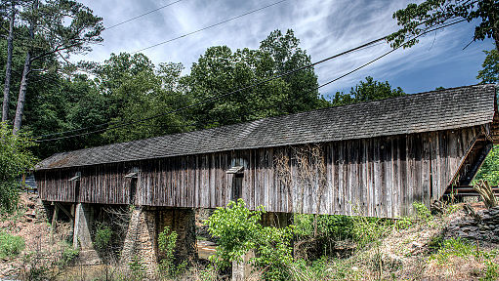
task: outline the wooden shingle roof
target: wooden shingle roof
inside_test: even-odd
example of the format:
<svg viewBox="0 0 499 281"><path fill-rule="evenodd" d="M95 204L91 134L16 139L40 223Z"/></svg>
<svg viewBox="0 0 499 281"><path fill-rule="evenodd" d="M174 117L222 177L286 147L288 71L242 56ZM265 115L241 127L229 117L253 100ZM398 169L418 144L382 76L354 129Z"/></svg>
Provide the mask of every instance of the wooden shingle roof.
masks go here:
<svg viewBox="0 0 499 281"><path fill-rule="evenodd" d="M469 86L429 92L382 100L329 108L277 117L266 118L250 122L197 131L176 134L61 153L56 154L44 160L37 165L37 170L83 166L179 156L248 149L359 139L462 128L485 124L493 122L496 89L494 84Z"/></svg>

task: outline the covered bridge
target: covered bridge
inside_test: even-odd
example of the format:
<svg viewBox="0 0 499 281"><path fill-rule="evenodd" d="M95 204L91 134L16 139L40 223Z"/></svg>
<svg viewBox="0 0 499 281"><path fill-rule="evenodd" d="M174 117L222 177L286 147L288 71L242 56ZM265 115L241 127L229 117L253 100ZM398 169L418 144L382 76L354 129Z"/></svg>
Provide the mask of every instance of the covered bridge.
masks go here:
<svg viewBox="0 0 499 281"><path fill-rule="evenodd" d="M496 90L495 85L476 85L417 94L377 101L334 107L210 129L170 135L55 154L39 163L35 173L41 200L74 203L121 204L183 208L212 208L224 206L231 200L242 197L251 209L263 204L268 212L339 214L351 215L357 212L366 216L395 217L407 214L413 201L422 201L428 204L441 198L451 189L460 190L468 185L498 136Z"/></svg>

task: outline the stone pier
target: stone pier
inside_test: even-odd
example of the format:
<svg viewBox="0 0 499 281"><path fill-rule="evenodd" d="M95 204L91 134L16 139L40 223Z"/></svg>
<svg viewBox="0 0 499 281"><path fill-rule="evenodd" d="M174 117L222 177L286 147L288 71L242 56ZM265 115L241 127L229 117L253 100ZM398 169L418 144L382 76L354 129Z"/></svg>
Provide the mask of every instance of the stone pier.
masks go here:
<svg viewBox="0 0 499 281"><path fill-rule="evenodd" d="M81 261L84 261L84 263L89 265L98 264L102 263L102 259L94 248L91 235L93 222L94 218L94 213L92 207L89 205L81 203L77 203L75 207L75 215L73 235L73 247L80 249L79 257Z"/></svg>
<svg viewBox="0 0 499 281"><path fill-rule="evenodd" d="M194 210L190 209L174 209L155 207L137 207L132 213L121 257L121 262L128 263L134 259L136 259L146 266L148 276L155 276L158 269L158 262L161 257L158 247L158 234L167 226L178 234L175 252L176 263L197 259Z"/></svg>

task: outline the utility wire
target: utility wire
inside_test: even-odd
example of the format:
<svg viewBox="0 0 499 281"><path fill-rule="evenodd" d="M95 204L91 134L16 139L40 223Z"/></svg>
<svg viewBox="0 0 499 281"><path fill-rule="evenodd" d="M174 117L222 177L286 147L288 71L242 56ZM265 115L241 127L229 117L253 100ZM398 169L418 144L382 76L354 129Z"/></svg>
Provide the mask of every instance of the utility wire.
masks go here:
<svg viewBox="0 0 499 281"><path fill-rule="evenodd" d="M178 111L183 110L202 104L217 100L226 96L232 95L261 85L282 77L287 76L294 73L314 66L328 61L333 59L359 50L386 39L386 35L384 37L374 40L354 48L329 57L324 59L296 69L287 72L272 76L272 77L262 80L254 84L249 85L231 92L223 94L219 96L195 103L191 105L185 106L176 110L156 115L146 118L126 123L118 126L133 124L138 123L162 116L174 113ZM97 125L84 128L41 136L39 137L42 138L48 136L58 135L65 134L71 132L81 131L92 128L97 127L108 125L116 124L116 122L110 122Z"/></svg>
<svg viewBox="0 0 499 281"><path fill-rule="evenodd" d="M45 142L77 137L84 136L109 130L121 128L122 127L139 123L177 112L210 102L218 100L224 97L238 93L261 85L304 69L312 67L338 57L355 51L386 39L387 36L374 40L360 46L329 57L311 64L286 72L261 81L256 83L239 89L225 94L202 101L186 106L167 112L156 115L150 117L129 122L110 127L79 134L48 139L40 139L34 141L36 142ZM363 65L358 67L351 71L344 74L339 77L332 80L319 86L317 89L321 88L347 76L373 63L400 48L408 44L412 40L416 39L430 32L456 24L466 21L464 20L459 20L451 23L427 30L416 36L410 39L395 49L391 50L388 52ZM60 132L63 134L66 132Z"/></svg>
<svg viewBox="0 0 499 281"><path fill-rule="evenodd" d="M409 43L411 41L427 33L429 33L437 30L443 28L456 24L466 21L467 20L461 20L455 21L445 25L434 28L430 30L427 30L420 34L407 41L403 44L397 47L366 63L340 76L321 85L316 89L319 89L330 84L335 82L363 68L379 60L386 56L403 47Z"/></svg>
<svg viewBox="0 0 499 281"><path fill-rule="evenodd" d="M184 1L182 0L178 0L176 1L175 1L165 5L153 10L148 12L131 18L118 23L105 28L104 30L108 30L124 24L130 22L148 15L163 9L167 7L171 6L179 2Z"/></svg>
<svg viewBox="0 0 499 281"><path fill-rule="evenodd" d="M169 39L142 49L136 51L131 53L132 54L138 53L158 46L169 43L176 40L183 38L202 31L221 25L229 22L246 16L260 11L271 7L282 3L289 0L281 0L279 1L260 8L250 11L247 12L234 17L221 21L211 25L206 26L197 30L184 34L174 38Z"/></svg>
<svg viewBox="0 0 499 281"><path fill-rule="evenodd" d="M228 93L221 96L216 97L212 98L206 102L198 102L201 104L206 103L212 100L215 100L227 95L231 95L254 87L267 83L271 81L291 74L304 69L312 67L338 57L361 50L362 49L367 48L386 39L387 36L374 40L354 48L329 57L314 63L301 67L300 68L276 75L267 79L259 81L255 84L244 87L233 92ZM77 129L56 133L43 135L38 138L41 138L51 136L60 135L68 133L82 131L96 127L101 127L107 125L114 125L122 122L117 121L115 122L107 122L102 124L90 126L83 128ZM171 114L171 112L167 112L162 114L154 116L150 118L142 119L135 122L146 121L153 118L159 117L164 115ZM198 104L187 106L187 108L197 105Z"/></svg>

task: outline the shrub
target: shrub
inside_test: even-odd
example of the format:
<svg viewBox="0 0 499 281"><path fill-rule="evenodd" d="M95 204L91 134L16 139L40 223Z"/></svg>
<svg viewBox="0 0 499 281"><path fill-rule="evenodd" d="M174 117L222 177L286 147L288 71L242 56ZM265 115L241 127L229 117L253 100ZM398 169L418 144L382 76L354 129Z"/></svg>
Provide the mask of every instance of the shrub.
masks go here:
<svg viewBox="0 0 499 281"><path fill-rule="evenodd" d="M354 237L354 229L353 218L348 216L340 215L320 215L318 223L319 227L319 231L326 237L330 239L339 240L343 240L350 239Z"/></svg>
<svg viewBox="0 0 499 281"><path fill-rule="evenodd" d="M314 215L306 214L295 214L293 220L294 220L295 230L295 234L299 237L305 237L313 235L314 228L313 225Z"/></svg>
<svg viewBox="0 0 499 281"><path fill-rule="evenodd" d="M111 242L112 235L113 233L110 227L102 225L99 225L95 235L95 239L94 246L95 246L97 250L104 251L108 250L110 246Z"/></svg>
<svg viewBox="0 0 499 281"><path fill-rule="evenodd" d="M208 281L216 281L220 280L218 277L217 270L212 266L211 265L199 270L198 268L197 273L198 278L195 280Z"/></svg>
<svg viewBox="0 0 499 281"><path fill-rule="evenodd" d="M292 227L281 228L269 227L262 228L261 234L256 251L256 256L254 259L255 264L260 268L266 268L263 273L264 280L289 280L291 275L289 266L293 261L292 252L293 254L293 249L290 245L293 238L293 231Z"/></svg>
<svg viewBox="0 0 499 281"><path fill-rule="evenodd" d="M320 239L324 253L329 255L334 248L337 241L345 240L354 238L354 227L353 218L348 216L338 215L320 215L318 222L318 226L320 235Z"/></svg>
<svg viewBox="0 0 499 281"><path fill-rule="evenodd" d="M158 247L160 252L163 256L159 266L160 274L166 277L175 277L181 274L185 269L188 263L185 261L180 264L176 266L175 261L174 253L176 245L177 238L178 234L174 231L170 231L169 227L165 227L163 231L159 234L158 239Z"/></svg>
<svg viewBox="0 0 499 281"><path fill-rule="evenodd" d="M25 242L23 238L19 236L10 235L10 234L4 232L0 232L0 259L17 256L25 247Z"/></svg>
<svg viewBox="0 0 499 281"><path fill-rule="evenodd" d="M431 214L430 210L426 207L426 205L420 202L414 202L412 205L415 211L416 220L425 222L429 222L433 217Z"/></svg>
<svg viewBox="0 0 499 281"><path fill-rule="evenodd" d="M217 208L212 215L206 222L210 234L219 238L216 256L212 256L212 261L216 261L222 269L230 266L232 261L236 261L241 262L243 256L251 250L256 248L258 239L263 228L260 223L263 207L255 211L251 211L247 209L244 201L240 198L237 203L231 201L226 208Z"/></svg>
<svg viewBox="0 0 499 281"><path fill-rule="evenodd" d="M411 218L409 217L403 217L396 221L395 226L397 230L406 229L410 228L411 227L413 223Z"/></svg>
<svg viewBox="0 0 499 281"><path fill-rule="evenodd" d="M353 218L353 237L359 248L360 249L373 245L373 243L377 245L380 243L380 238L387 234L389 230L387 221L382 219L376 218L363 217L359 216Z"/></svg>
<svg viewBox="0 0 499 281"><path fill-rule="evenodd" d="M0 214L13 212L17 206L20 183L16 178L33 167L36 159L32 155L28 148L34 145L28 136L23 134L13 135L10 127L5 123L0 123L0 205Z"/></svg>
<svg viewBox="0 0 499 281"><path fill-rule="evenodd" d="M451 256L464 257L471 255L480 254L476 251L475 247L465 240L458 238L452 238L443 241L440 245L440 249L438 249L437 253L431 256L430 259L436 259L439 265L444 265L448 261Z"/></svg>
<svg viewBox="0 0 499 281"><path fill-rule="evenodd" d="M73 260L79 256L79 250L77 247L76 249L70 244L66 242L64 245L63 251L62 253L61 266L65 266L72 262Z"/></svg>
<svg viewBox="0 0 499 281"><path fill-rule="evenodd" d="M128 277L130 278L125 278L125 280L136 281L144 280L146 276L146 269L141 260L138 256L133 256L129 264L128 263L131 276Z"/></svg>
<svg viewBox="0 0 499 281"><path fill-rule="evenodd" d="M255 249L255 257L250 261L263 270L263 277L267 280L289 280L290 274L290 266L293 261L292 255L293 249L290 245L293 238L293 227L289 226L285 228L263 227L260 223L262 213L264 212L263 207L259 207L256 211L252 211L246 208L245 202L241 198L236 202L230 202L226 208L217 208L213 214L207 221L210 234L219 238L217 250L216 254L209 259L223 269L228 267L232 261L243 262L243 256L251 250Z"/></svg>

